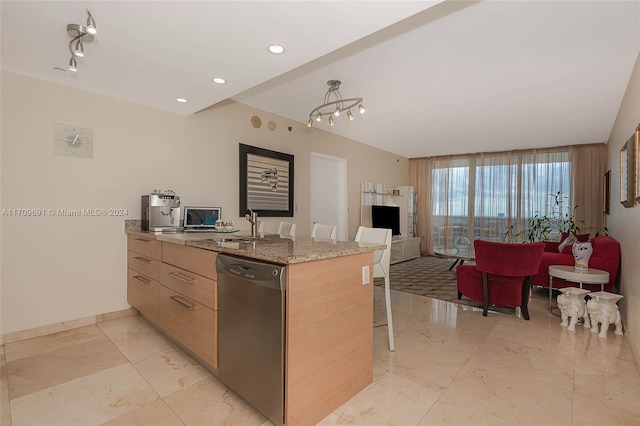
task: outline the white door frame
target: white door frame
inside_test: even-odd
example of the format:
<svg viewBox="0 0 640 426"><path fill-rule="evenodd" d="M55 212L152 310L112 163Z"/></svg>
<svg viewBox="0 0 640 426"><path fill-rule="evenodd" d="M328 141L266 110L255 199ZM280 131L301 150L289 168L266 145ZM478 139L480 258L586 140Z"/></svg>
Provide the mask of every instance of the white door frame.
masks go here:
<svg viewBox="0 0 640 426"><path fill-rule="evenodd" d="M335 194L336 208L339 217L337 225L338 232L337 237L338 240L347 241L349 236L348 229L348 200L347 177L347 160L343 158L312 152L311 157L311 215L310 219L311 227L313 226L315 209L314 202L314 194L316 190L324 190L320 186L321 182L316 182L314 178L315 174L315 161L317 160L334 162L338 164L340 171L338 192Z"/></svg>

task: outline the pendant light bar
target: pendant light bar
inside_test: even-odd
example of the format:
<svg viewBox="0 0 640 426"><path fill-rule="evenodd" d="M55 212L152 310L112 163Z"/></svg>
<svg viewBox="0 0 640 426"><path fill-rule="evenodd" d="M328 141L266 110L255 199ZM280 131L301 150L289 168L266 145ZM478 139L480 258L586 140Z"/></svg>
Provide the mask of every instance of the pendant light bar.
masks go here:
<svg viewBox="0 0 640 426"><path fill-rule="evenodd" d="M366 110L362 103L364 98L343 98L339 90L341 84L341 80L328 80L329 88L324 97L324 103L313 109L309 115L309 119L307 123L307 127L312 128L314 120L321 122L324 115L329 116L328 122L331 127L336 123L333 117L339 117L343 111L347 111L347 116L350 121L355 118L351 110L357 108L359 113L363 114Z"/></svg>

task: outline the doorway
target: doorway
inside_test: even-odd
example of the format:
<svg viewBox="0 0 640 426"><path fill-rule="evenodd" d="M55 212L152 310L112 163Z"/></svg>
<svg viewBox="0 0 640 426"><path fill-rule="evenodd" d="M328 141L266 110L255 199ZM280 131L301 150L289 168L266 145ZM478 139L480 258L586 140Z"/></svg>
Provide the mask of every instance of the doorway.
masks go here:
<svg viewBox="0 0 640 426"><path fill-rule="evenodd" d="M311 152L311 224L316 223L332 224L337 226L337 240L348 241L348 203L347 180L347 164L346 159Z"/></svg>

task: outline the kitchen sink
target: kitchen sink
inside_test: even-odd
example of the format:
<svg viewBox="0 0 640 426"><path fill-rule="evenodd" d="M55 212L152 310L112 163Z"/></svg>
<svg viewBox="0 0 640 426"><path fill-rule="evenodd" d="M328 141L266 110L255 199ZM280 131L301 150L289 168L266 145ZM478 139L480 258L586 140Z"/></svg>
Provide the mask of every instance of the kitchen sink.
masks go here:
<svg viewBox="0 0 640 426"><path fill-rule="evenodd" d="M256 238L241 236L228 236L230 237L225 237L210 239L202 240L209 243L248 243L259 240L261 238Z"/></svg>

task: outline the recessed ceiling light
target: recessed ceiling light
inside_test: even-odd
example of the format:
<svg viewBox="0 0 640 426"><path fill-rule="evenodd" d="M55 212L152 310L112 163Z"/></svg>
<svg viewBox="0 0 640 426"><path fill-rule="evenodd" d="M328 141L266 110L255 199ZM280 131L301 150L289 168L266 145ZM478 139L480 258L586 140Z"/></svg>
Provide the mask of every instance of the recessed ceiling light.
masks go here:
<svg viewBox="0 0 640 426"><path fill-rule="evenodd" d="M270 44L268 47L269 52L273 53L274 54L280 54L284 53L285 49L283 45L277 44Z"/></svg>
<svg viewBox="0 0 640 426"><path fill-rule="evenodd" d="M213 79L212 77L212 81L217 84L225 84L226 82L226 80L222 78L218 77L214 77Z"/></svg>
<svg viewBox="0 0 640 426"><path fill-rule="evenodd" d="M187 99L183 98L176 98L176 101L180 103L187 103L188 101Z"/></svg>

